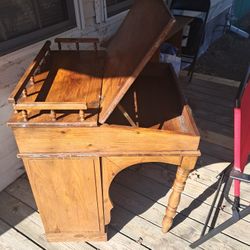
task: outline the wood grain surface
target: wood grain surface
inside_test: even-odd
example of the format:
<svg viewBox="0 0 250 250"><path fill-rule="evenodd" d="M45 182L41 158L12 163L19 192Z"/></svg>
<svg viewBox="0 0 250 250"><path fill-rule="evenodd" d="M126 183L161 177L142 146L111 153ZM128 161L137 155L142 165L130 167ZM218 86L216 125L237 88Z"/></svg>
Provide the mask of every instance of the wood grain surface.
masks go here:
<svg viewBox="0 0 250 250"><path fill-rule="evenodd" d="M166 37L170 30L174 22L174 20L167 8L161 0L154 1L146 0L137 0L128 14L120 28L110 43L107 48L107 60L105 68L102 91L103 100L101 107L99 122L103 124L135 80L144 67L159 47Z"/></svg>
<svg viewBox="0 0 250 250"><path fill-rule="evenodd" d="M68 238L63 235L71 234L70 239L78 240L87 236L100 236L99 232L104 234L104 232L102 212L102 200L101 189L96 187L96 171L100 171L100 166L98 158L76 159L50 159L36 160L32 159L24 160L25 166L37 204L38 205L48 238L52 240L59 239L57 240ZM70 171L67 170L70 165Z"/></svg>
<svg viewBox="0 0 250 250"><path fill-rule="evenodd" d="M23 90L23 94L14 107L20 113L15 113L8 124L12 126L19 150L19 157L22 157L34 195L45 229L47 239L52 241L87 240L106 240L106 226L110 221L111 200L109 196L109 188L114 177L124 169L134 164L154 161L175 164L178 168L173 194L170 196L168 208L163 224L163 231L168 231L172 224L189 171L193 169L200 153L198 149L200 137L189 108L182 94L175 74L171 66L157 63L152 65L149 61L165 39L174 23L174 19L166 7L162 0L137 0L106 51L97 51L96 39L57 39L59 51L52 51L42 67ZM79 51L79 42L94 42L96 51ZM76 43L76 51L62 50L61 43Z"/></svg>

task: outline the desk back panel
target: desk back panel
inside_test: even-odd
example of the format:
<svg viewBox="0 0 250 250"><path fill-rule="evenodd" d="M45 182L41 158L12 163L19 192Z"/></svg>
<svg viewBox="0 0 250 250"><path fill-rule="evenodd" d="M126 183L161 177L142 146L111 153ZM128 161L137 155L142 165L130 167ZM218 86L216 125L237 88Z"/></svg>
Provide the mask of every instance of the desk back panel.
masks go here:
<svg viewBox="0 0 250 250"><path fill-rule="evenodd" d="M135 80L144 67L154 54L166 37L170 30L174 22L174 18L173 18L162 0L137 0L131 9L117 33L110 43L107 49L107 57L102 90L102 101L99 122L104 123L112 112L121 99Z"/></svg>

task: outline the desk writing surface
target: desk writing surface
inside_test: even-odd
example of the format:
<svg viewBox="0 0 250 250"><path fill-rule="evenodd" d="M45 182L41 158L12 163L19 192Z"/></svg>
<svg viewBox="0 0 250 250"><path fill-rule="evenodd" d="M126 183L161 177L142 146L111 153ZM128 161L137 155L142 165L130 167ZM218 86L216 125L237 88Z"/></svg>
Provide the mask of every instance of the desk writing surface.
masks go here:
<svg viewBox="0 0 250 250"><path fill-rule="evenodd" d="M32 105L36 106L39 103L49 104L54 103L58 104L64 107L73 104L77 104L86 103L89 110L86 111L86 118L84 122L80 122L78 112L64 110L56 112L57 116L57 120L52 123L49 110L41 112L37 111L28 111L29 119L27 126L38 124L46 126L54 125L65 126L71 124L75 126L97 126L98 113L100 102L100 96L101 92L105 53L104 51L98 51L98 53L91 51L51 51L51 55L44 66L45 70L37 74L34 78L35 84L27 87L27 96L19 99L18 104ZM20 112L18 114L14 114L9 123L10 124L15 121L17 124L22 123L22 116Z"/></svg>
<svg viewBox="0 0 250 250"><path fill-rule="evenodd" d="M51 67L49 74L39 94L36 99L36 101L53 102L60 102L64 103L71 102L82 102L98 109L99 105L102 81L102 76L104 60L100 51L99 55L92 51L53 51Z"/></svg>

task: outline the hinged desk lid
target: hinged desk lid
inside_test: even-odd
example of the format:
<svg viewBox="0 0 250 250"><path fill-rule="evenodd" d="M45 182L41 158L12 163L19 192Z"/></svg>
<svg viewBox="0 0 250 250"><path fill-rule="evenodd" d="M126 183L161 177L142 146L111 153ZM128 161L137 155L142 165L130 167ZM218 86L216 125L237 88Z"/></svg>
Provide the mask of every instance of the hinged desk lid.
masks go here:
<svg viewBox="0 0 250 250"><path fill-rule="evenodd" d="M160 46L169 32L174 22L174 19L165 5L162 0L136 0L120 28L110 43L107 49L107 57L105 65L105 69L102 88L102 95L101 108L99 118L99 123L104 123L133 83L144 67Z"/></svg>

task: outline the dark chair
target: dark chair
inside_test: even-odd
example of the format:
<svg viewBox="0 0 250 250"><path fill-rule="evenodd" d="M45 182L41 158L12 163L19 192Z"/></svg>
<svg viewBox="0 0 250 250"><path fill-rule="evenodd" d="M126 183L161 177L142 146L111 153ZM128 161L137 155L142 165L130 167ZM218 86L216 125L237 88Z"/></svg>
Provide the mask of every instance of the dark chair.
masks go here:
<svg viewBox="0 0 250 250"><path fill-rule="evenodd" d="M250 214L250 205L246 206L240 203L240 183L243 182L250 184L250 175L243 173L248 162L250 151L250 66L247 75L240 87L237 96L234 111L234 162L229 165L220 175L220 179L218 181L218 186L216 194L203 229L201 235L200 239L190 245L192 249L195 248L206 241L245 217ZM214 228L224 199L226 199L232 206L232 217L227 220L218 226ZM233 182L234 184L233 199L228 195ZM213 213L213 216L208 233L206 232ZM219 196L223 183L224 185L221 195ZM217 208L214 208L215 204Z"/></svg>
<svg viewBox="0 0 250 250"><path fill-rule="evenodd" d="M189 76L189 81L191 81L194 73L195 66L201 45L203 44L205 33L205 29L210 7L210 0L172 0L170 8L174 15L185 16L190 16L195 18L190 24L190 28L189 35L185 38L187 39L187 43L185 47L183 47L181 53L182 61L187 62L191 62L188 74Z"/></svg>

